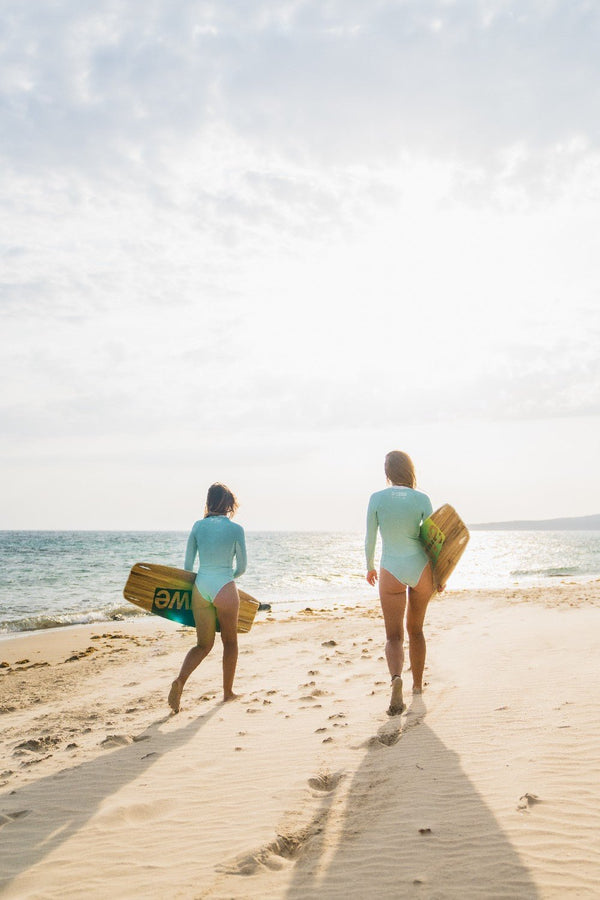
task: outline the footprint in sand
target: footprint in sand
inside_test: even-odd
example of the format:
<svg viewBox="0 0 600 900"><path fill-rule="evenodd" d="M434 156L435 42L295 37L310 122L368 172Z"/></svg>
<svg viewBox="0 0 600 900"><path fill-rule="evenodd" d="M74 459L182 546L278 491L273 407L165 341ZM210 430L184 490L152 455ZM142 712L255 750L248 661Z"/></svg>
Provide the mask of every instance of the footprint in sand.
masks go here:
<svg viewBox="0 0 600 900"><path fill-rule="evenodd" d="M344 776L343 770L333 773L327 770L313 777L309 778L308 781L309 786L315 790L323 792L330 792L334 790Z"/></svg>
<svg viewBox="0 0 600 900"><path fill-rule="evenodd" d="M134 743L134 739L131 735L116 734L111 735L107 735L107 737L100 742L100 746L106 748L110 748L128 745Z"/></svg>
<svg viewBox="0 0 600 900"><path fill-rule="evenodd" d="M517 810L521 811L525 811L538 803L542 802L538 795L527 792L519 798L519 801L517 806Z"/></svg>
<svg viewBox="0 0 600 900"><path fill-rule="evenodd" d="M23 762L20 765L21 768L27 768L40 763L52 757L53 754L48 754L44 756L34 759L30 759Z"/></svg>
<svg viewBox="0 0 600 900"><path fill-rule="evenodd" d="M368 739L362 746L365 747L371 747L394 746L400 739L401 735L401 731L399 727L393 723L389 722L379 728L377 734Z"/></svg>
<svg viewBox="0 0 600 900"><path fill-rule="evenodd" d="M0 814L0 828L20 818L22 818L30 814L32 810L22 810L11 813L5 814Z"/></svg>
<svg viewBox="0 0 600 900"><path fill-rule="evenodd" d="M380 742L386 746L391 746L397 743L401 736L401 730L399 726L391 722L387 722L378 729L378 738Z"/></svg>
<svg viewBox="0 0 600 900"><path fill-rule="evenodd" d="M15 748L14 755L23 755L22 751L37 752L44 752L50 748L54 747L61 742L59 738L49 736L36 739L30 739L17 744Z"/></svg>
<svg viewBox="0 0 600 900"><path fill-rule="evenodd" d="M322 821L320 816L307 827L296 832L285 832L277 835L276 840L253 851L239 856L231 862L217 866L217 871L231 875L251 876L266 869L277 871L294 861L301 853L311 839L322 832Z"/></svg>

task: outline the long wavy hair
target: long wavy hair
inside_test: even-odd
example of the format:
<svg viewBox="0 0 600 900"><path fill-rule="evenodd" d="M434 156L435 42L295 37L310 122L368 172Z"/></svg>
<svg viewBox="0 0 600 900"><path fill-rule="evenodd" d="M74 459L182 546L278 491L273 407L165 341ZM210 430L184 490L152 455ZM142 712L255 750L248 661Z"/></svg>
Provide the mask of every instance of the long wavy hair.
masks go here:
<svg viewBox="0 0 600 900"><path fill-rule="evenodd" d="M218 516L222 515L227 516L232 516L238 508L238 502L232 491L224 484L218 482L212 484L209 488L207 494L204 517Z"/></svg>
<svg viewBox="0 0 600 900"><path fill-rule="evenodd" d="M414 489L416 485L416 476L413 462L408 454L402 451L395 450L389 452L385 458L385 472L386 476L392 484L397 485L407 486Z"/></svg>

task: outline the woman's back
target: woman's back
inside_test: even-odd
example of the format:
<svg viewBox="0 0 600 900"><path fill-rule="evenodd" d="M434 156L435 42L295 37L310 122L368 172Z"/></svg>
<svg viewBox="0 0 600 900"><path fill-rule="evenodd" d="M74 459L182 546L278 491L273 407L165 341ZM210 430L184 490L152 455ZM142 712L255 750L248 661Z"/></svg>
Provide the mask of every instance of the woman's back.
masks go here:
<svg viewBox="0 0 600 900"><path fill-rule="evenodd" d="M428 559L419 537L421 523L432 511L431 501L425 493L402 485L393 485L372 495L368 508L366 545L368 568L373 568L373 561L377 529L379 528L382 540L382 550L381 565L402 582L414 587Z"/></svg>
<svg viewBox="0 0 600 900"><path fill-rule="evenodd" d="M208 516L196 522L192 528L186 554L185 567L191 569L197 552L200 568L232 568L234 556L238 556L237 562L239 567L241 552L244 545L244 535L242 527L224 516Z"/></svg>
<svg viewBox="0 0 600 900"><path fill-rule="evenodd" d="M383 542L405 543L410 547L410 541L419 541L419 532L421 523L432 511L431 504L427 495L420 491L404 486L398 486L394 485L376 493L376 511Z"/></svg>

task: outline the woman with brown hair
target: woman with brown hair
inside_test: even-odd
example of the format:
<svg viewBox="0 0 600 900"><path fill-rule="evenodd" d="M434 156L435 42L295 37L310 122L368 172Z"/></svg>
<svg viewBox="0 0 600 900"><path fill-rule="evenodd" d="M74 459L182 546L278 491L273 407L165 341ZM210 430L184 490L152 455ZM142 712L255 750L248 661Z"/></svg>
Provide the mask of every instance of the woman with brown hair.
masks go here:
<svg viewBox="0 0 600 900"><path fill-rule="evenodd" d="M192 569L198 554L199 567L192 593L192 605L197 635L197 645L187 653L178 676L172 683L168 698L169 705L175 713L179 712L181 695L187 679L213 648L216 630L220 630L223 647L223 701L234 700L233 685L238 655L237 630L239 606L239 596L234 580L245 571L247 562L244 529L231 521L239 503L229 488L220 483L215 483L208 489L204 518L195 523L188 538L184 566L188 570Z"/></svg>
<svg viewBox="0 0 600 900"><path fill-rule="evenodd" d="M432 513L432 505L428 495L416 489L416 477L412 461L406 453L397 450L389 452L384 460L388 487L372 495L369 502L365 546L368 583L373 586L378 577L374 564L374 559L377 531L381 532L382 550L379 578L379 592L386 633L386 657L392 683L391 701L387 711L389 715L399 715L403 710L402 673L404 661L404 612L409 640L409 653L413 682L413 693L418 694L422 692L426 650L423 626L427 606L434 591L434 585L431 565L419 537L421 523Z"/></svg>

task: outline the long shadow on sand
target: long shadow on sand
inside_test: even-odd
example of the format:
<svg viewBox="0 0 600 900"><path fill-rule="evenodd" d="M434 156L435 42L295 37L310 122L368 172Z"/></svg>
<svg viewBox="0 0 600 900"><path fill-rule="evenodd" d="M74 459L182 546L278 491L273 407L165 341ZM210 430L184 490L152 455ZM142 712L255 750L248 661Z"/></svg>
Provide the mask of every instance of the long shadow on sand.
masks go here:
<svg viewBox="0 0 600 900"><path fill-rule="evenodd" d="M449 749L423 721L426 711L422 698L415 698L398 734L390 721L368 744L366 754L347 791L342 812L335 815L333 797L325 798L307 831L313 835L294 865L294 875L287 894L288 900L303 900L358 897L396 898L400 897L441 898L503 898L533 900L540 896L527 869L480 794L463 771L456 753ZM332 853L332 840L338 841Z"/></svg>
<svg viewBox="0 0 600 900"><path fill-rule="evenodd" d="M187 725L162 734L159 727L171 718L170 714L154 722L130 744L117 749L108 749L93 760L68 768L18 789L11 799L10 807L18 804L19 812L11 816L15 820L1 829L0 854L0 893L7 889L15 878L33 866L78 832L95 813L104 800L141 775L163 755L185 745L220 708L216 707L194 719ZM9 797L5 796L2 807L9 808ZM35 814L37 810L44 810L44 817Z"/></svg>

